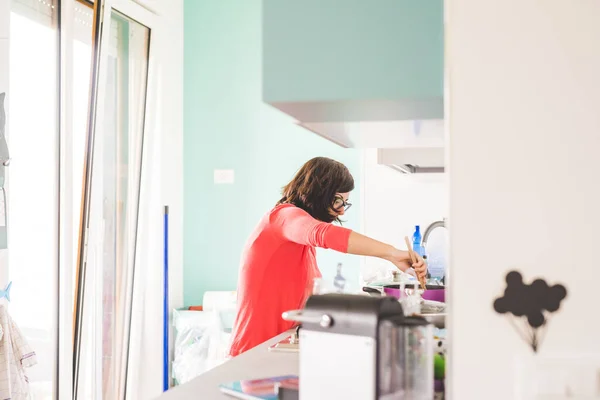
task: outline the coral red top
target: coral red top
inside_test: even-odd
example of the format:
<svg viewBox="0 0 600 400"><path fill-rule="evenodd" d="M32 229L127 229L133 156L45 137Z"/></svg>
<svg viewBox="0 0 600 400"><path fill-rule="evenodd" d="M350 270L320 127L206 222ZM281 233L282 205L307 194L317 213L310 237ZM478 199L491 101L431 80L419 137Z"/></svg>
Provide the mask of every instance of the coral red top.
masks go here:
<svg viewBox="0 0 600 400"><path fill-rule="evenodd" d="M316 263L316 247L328 248L346 253L351 230L317 220L301 209L291 204L284 204L277 206L264 216L248 240L243 252L238 287L238 309L234 325L229 356L236 356L293 327L295 323L282 320L281 315L286 310L301 309L311 292L314 277L322 277Z"/></svg>

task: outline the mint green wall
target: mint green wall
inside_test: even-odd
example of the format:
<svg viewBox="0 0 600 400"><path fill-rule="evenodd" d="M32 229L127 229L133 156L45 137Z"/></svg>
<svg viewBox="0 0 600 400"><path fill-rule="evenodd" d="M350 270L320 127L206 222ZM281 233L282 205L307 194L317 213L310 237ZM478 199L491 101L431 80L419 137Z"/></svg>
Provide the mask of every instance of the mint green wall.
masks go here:
<svg viewBox="0 0 600 400"><path fill-rule="evenodd" d="M208 290L235 290L241 251L247 237L263 214L278 201L280 189L303 163L314 156L327 156L346 163L359 185L359 153L355 150L341 148L295 125L290 118L262 102L261 0L185 0L184 117L184 305L201 304L203 293ZM346 277L357 281L359 271L359 258L328 251L320 251L318 256L321 269L326 279L332 279L337 261L344 262ZM213 180L213 169L235 169L235 181L234 185L214 185ZM357 229L359 225L360 207L357 187L351 198L354 205L348 213L346 226Z"/></svg>

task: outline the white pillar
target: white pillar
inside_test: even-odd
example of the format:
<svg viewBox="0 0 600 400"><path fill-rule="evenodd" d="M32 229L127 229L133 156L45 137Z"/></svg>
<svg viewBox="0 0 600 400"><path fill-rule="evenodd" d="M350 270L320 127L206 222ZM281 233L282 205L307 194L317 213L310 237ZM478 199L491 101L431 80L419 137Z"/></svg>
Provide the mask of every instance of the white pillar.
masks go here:
<svg viewBox="0 0 600 400"><path fill-rule="evenodd" d="M600 354L600 320L591 315L597 314L600 273L598 250L600 246L600 0L446 0L447 123L449 134L450 223L451 251L451 313L450 330L451 340L450 399L517 399L518 368L528 359L540 360L559 352L570 356ZM521 270L526 281L541 277L551 283L562 282L569 292L559 311L551 316L546 337L537 356L519 337L507 318L494 312L492 303L505 289L504 275L512 268ZM564 370L577 370L576 363L564 359ZM586 368L598 379L599 363L593 368Z"/></svg>

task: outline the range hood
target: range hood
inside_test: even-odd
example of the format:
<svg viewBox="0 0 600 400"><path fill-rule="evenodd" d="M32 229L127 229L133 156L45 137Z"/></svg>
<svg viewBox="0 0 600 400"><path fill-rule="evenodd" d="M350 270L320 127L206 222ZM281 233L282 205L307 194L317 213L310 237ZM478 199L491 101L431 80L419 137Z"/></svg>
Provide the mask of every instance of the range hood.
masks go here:
<svg viewBox="0 0 600 400"><path fill-rule="evenodd" d="M385 165L398 171L405 174L426 173L444 173L445 169L444 155L446 150L442 147L408 147L404 148L377 149L377 163L381 165Z"/></svg>
<svg viewBox="0 0 600 400"><path fill-rule="evenodd" d="M270 104L293 118L297 124L343 147L354 148L370 148L406 146L429 146L436 145L443 141L444 120L438 117L443 114L443 99L437 98L426 101L413 101L409 99L394 101L365 100L357 101L303 102L271 102Z"/></svg>
<svg viewBox="0 0 600 400"><path fill-rule="evenodd" d="M292 117L297 124L343 147L363 148L430 147L443 146L443 61L444 57L443 16L443 0L414 1L410 0L345 0L341 9L339 0L263 0L263 101ZM417 165L412 171L421 171L418 164L399 165Z"/></svg>

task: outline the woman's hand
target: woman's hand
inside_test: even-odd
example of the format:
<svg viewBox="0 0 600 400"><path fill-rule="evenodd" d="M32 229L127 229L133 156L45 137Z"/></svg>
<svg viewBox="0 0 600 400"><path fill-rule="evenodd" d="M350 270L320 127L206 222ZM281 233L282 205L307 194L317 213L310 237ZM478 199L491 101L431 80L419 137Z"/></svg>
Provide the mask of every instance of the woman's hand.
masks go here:
<svg viewBox="0 0 600 400"><path fill-rule="evenodd" d="M427 273L427 267L422 257L417 254L417 263L412 263L408 251L399 250L392 246L365 236L351 230L348 242L347 253L365 256L372 256L387 260L394 264L397 268L404 272L412 272L409 268L413 268L418 278L425 278Z"/></svg>
<svg viewBox="0 0 600 400"><path fill-rule="evenodd" d="M410 273L408 270L412 267L415 271L416 275L419 279L426 279L427 271L427 266L423 258L419 255L415 253L417 259L417 263L412 263L410 257L409 252L395 249L392 253L387 259L391 262L398 268L402 271Z"/></svg>
<svg viewBox="0 0 600 400"><path fill-rule="evenodd" d="M427 266L424 259L419 255L415 253L417 260L417 262L412 264L412 266L416 273L419 280L423 280L426 281L427 277Z"/></svg>

